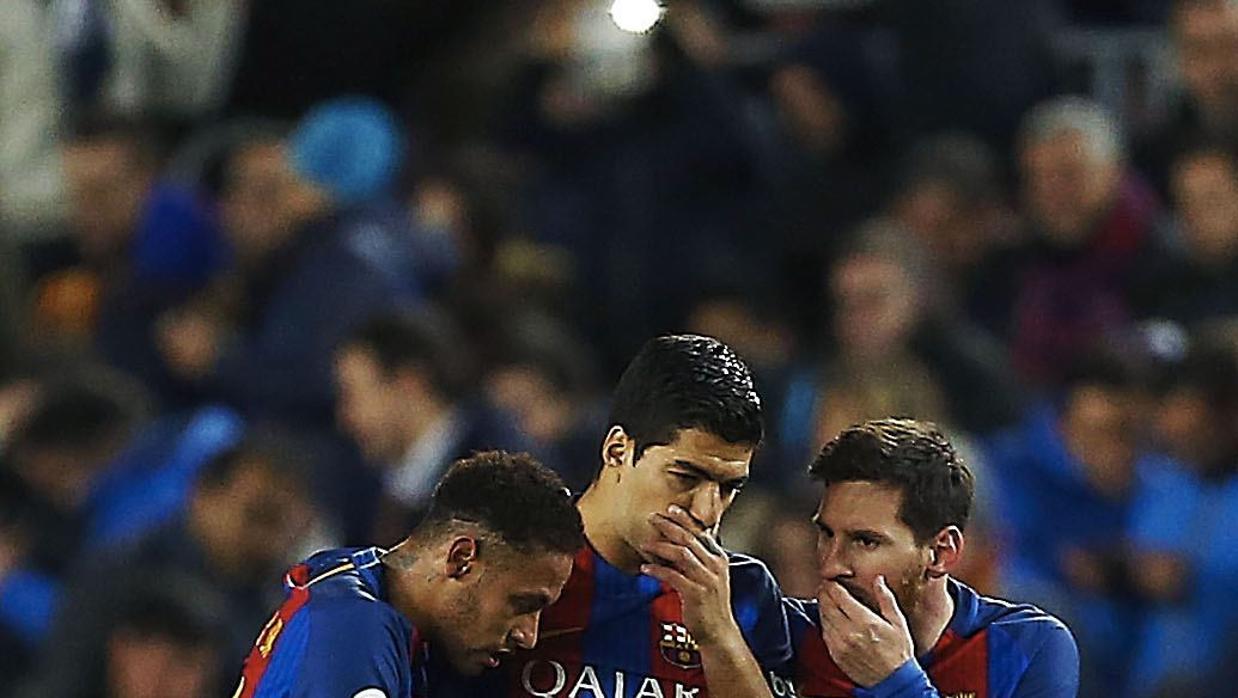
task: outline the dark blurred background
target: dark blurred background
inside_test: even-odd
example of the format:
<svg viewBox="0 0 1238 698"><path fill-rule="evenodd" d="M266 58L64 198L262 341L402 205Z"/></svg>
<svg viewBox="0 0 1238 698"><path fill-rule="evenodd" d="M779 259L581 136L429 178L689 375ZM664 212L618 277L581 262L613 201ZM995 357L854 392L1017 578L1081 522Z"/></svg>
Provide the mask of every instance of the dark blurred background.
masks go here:
<svg viewBox="0 0 1238 698"><path fill-rule="evenodd" d="M980 475L981 495L963 578L984 591L1036 602L1069 620L1083 650L1084 696L1233 695L1238 664L1238 186L1238 2L1220 0L676 0L590 0L0 0L0 695L120 698L223 695L278 593L282 568L312 550L339 544L393 544L411 524L448 462L479 447L527 448L582 488L596 468L609 388L638 345L655 333L692 330L722 338L753 363L765 402L769 435L726 531L728 545L767 558L788 594L812 594L815 564L804 470L813 452L846 424L901 414L944 424Z"/></svg>

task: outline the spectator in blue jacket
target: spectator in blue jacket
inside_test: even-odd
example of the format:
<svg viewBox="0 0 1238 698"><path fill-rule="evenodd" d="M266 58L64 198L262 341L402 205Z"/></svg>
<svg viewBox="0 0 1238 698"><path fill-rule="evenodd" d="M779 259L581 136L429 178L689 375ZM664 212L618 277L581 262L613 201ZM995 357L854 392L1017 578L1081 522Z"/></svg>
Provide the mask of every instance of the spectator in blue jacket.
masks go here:
<svg viewBox="0 0 1238 698"><path fill-rule="evenodd" d="M229 163L222 210L237 259L237 268L207 296L165 315L159 329L161 351L170 369L201 396L231 404L248 416L272 417L311 428L327 428L332 410L331 359L335 346L360 322L375 312L419 297L409 242L399 222L407 217L389 215L380 204L389 197L402 158L403 136L392 115L378 104L363 99L341 99L313 109L286 140L264 138L240 148Z"/></svg>

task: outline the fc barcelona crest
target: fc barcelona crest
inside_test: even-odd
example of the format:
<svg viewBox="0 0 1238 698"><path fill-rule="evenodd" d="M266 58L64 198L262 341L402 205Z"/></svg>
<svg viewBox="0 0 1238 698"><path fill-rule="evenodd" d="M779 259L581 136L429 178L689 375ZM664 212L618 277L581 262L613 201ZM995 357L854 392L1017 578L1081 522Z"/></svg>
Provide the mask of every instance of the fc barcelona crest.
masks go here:
<svg viewBox="0 0 1238 698"><path fill-rule="evenodd" d="M694 669L701 667L701 658L697 643L693 640L686 627L678 623L662 622L659 646L662 657L671 664L686 669Z"/></svg>

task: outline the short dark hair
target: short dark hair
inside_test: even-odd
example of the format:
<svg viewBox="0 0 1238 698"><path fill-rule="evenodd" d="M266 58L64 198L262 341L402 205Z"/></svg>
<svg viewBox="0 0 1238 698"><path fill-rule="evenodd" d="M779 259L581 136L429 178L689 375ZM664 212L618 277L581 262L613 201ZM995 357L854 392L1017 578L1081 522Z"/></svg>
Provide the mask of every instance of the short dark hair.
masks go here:
<svg viewBox="0 0 1238 698"><path fill-rule="evenodd" d="M159 572L130 588L119 602L113 628L119 630L127 630L141 636L163 638L181 646L221 648L220 644L224 638L224 601L215 590L205 585L197 578L177 573Z"/></svg>
<svg viewBox="0 0 1238 698"><path fill-rule="evenodd" d="M649 446L669 444L680 429L697 428L735 444L759 445L763 437L761 402L749 366L727 345L713 338L697 335L666 335L649 340L626 368L614 392L610 414L610 425L620 425L635 442L637 459Z"/></svg>
<svg viewBox="0 0 1238 698"><path fill-rule="evenodd" d="M975 206L998 200L1000 192L999 166L995 154L982 140L963 133L942 133L916 143L904 160L897 184L897 193L904 194L919 186L930 183L942 183L960 197L965 206Z"/></svg>
<svg viewBox="0 0 1238 698"><path fill-rule="evenodd" d="M584 545L583 523L568 489L557 474L526 453L510 453L503 451L484 451L455 462L437 485L422 526L431 530L454 521L473 522L493 533L508 545L520 551L541 550L573 554Z"/></svg>
<svg viewBox="0 0 1238 698"><path fill-rule="evenodd" d="M374 315L354 330L344 343L343 348L357 347L370 352L384 372L391 373L402 368L416 366L426 371L435 390L452 399L460 393L468 363L457 329L447 317L437 312L428 311L392 310Z"/></svg>
<svg viewBox="0 0 1238 698"><path fill-rule="evenodd" d="M52 382L45 385L33 411L16 432L13 438L13 449L20 451L48 449L64 449L81 452L91 451L99 448L109 441L125 437L140 419L140 408L136 403L136 399L122 393L121 386L111 384L100 376L98 381L84 377Z"/></svg>
<svg viewBox="0 0 1238 698"><path fill-rule="evenodd" d="M304 444L285 433L263 424L250 428L244 437L237 443L218 452L203 465L196 476L196 489L221 487L232 481L244 468L256 465L274 474L293 490L304 491L308 473L309 451Z"/></svg>
<svg viewBox="0 0 1238 698"><path fill-rule="evenodd" d="M828 486L842 482L871 482L895 487L902 495L899 517L913 532L918 543L923 544L950 524L964 530L969 519L975 491L974 476L946 437L934 424L911 419L889 418L870 421L848 428L827 444L809 467L810 476Z"/></svg>

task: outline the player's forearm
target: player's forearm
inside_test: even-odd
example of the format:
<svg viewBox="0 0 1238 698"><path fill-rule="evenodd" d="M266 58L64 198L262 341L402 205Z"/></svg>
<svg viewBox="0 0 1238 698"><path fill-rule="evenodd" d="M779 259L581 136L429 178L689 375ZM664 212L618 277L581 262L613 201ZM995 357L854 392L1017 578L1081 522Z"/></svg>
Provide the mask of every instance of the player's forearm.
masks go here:
<svg viewBox="0 0 1238 698"><path fill-rule="evenodd" d="M698 647L710 695L740 698L773 698L760 667L737 627L717 640Z"/></svg>

